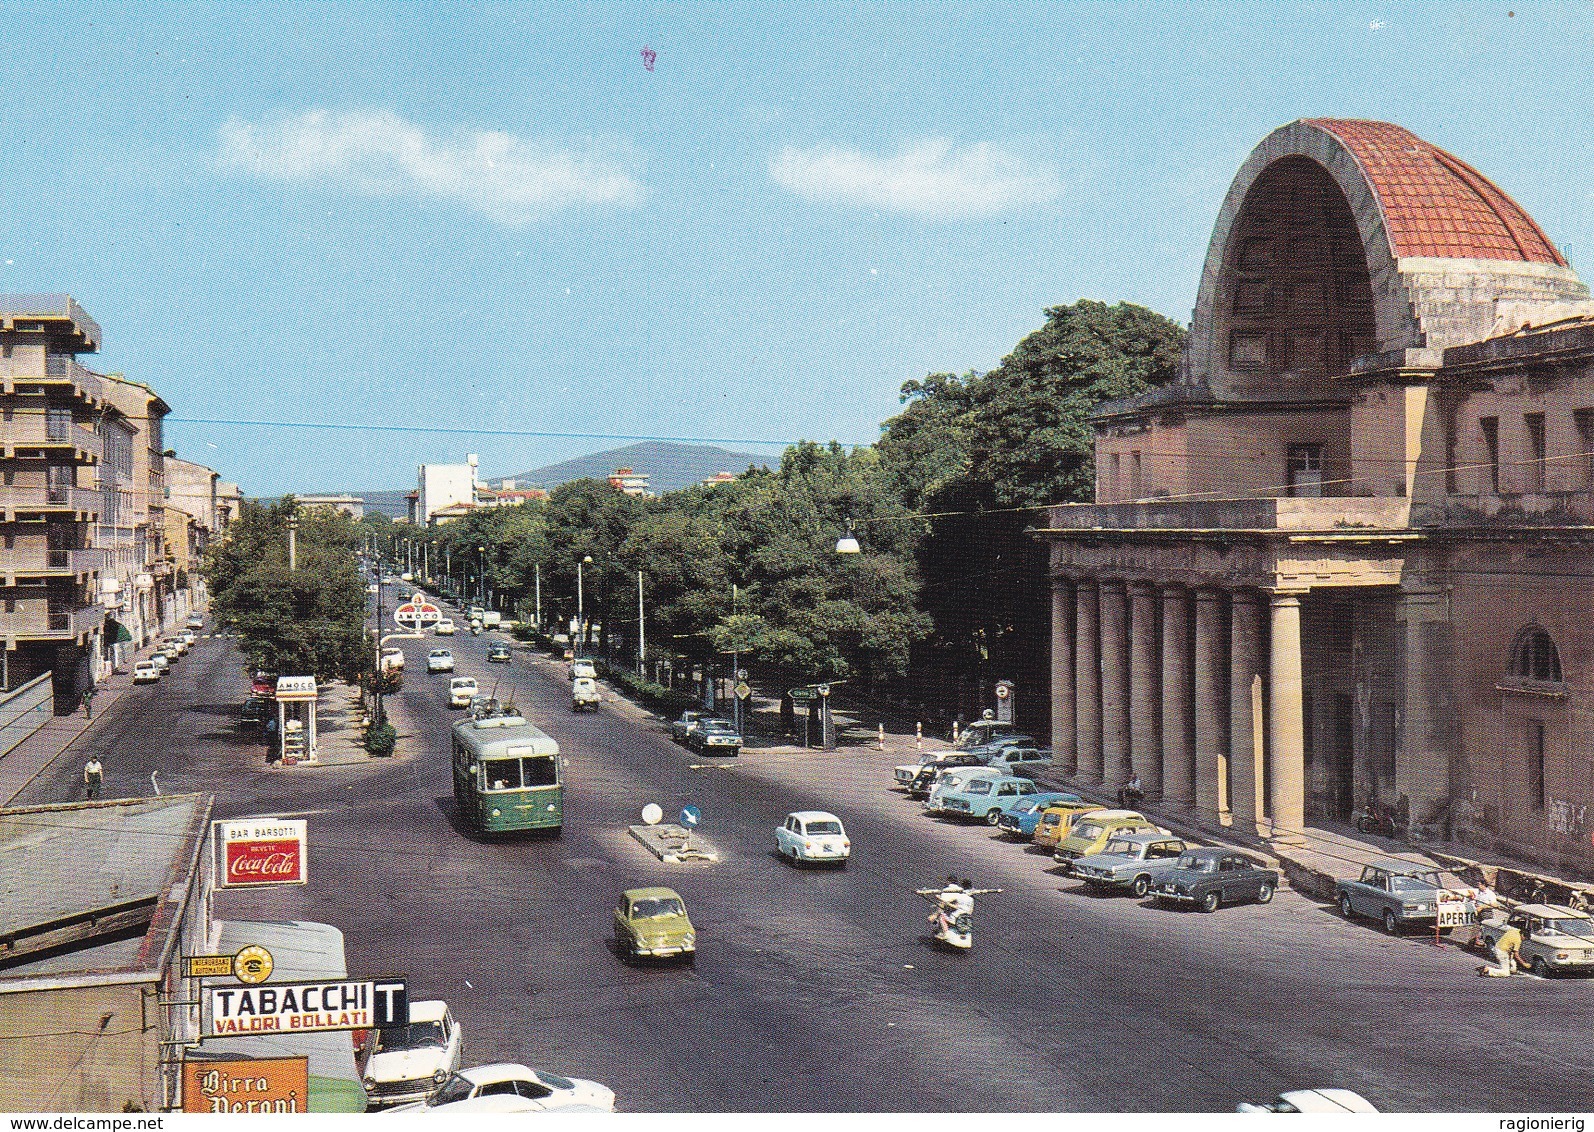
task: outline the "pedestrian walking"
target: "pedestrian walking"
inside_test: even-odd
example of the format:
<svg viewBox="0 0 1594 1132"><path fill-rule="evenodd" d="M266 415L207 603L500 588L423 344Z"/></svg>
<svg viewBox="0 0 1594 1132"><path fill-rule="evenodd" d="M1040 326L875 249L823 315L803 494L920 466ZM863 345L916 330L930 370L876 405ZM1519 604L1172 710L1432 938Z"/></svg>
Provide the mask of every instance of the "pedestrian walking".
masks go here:
<svg viewBox="0 0 1594 1132"><path fill-rule="evenodd" d="M96 756L91 755L84 767L83 778L87 799L92 800L99 799L103 778L103 768Z"/></svg>
<svg viewBox="0 0 1594 1132"><path fill-rule="evenodd" d="M96 693L96 689L93 684L86 688L82 694L81 700L84 710L86 719L92 719L92 703Z"/></svg>

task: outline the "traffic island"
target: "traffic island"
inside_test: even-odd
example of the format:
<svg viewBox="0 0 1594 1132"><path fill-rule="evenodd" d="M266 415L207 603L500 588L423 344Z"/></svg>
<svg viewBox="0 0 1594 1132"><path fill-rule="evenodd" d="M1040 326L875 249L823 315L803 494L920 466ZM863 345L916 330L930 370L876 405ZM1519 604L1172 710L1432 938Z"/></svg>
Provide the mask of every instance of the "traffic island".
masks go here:
<svg viewBox="0 0 1594 1132"><path fill-rule="evenodd" d="M628 827L631 836L662 861L669 863L677 863L690 860L716 862L720 859L718 853L697 834L692 834L678 824L632 825Z"/></svg>

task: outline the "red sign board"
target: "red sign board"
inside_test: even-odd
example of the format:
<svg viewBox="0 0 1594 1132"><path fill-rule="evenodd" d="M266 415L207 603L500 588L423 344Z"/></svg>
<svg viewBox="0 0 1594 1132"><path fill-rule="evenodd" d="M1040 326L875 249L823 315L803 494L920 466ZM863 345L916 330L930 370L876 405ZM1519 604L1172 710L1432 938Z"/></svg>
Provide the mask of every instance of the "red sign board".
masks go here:
<svg viewBox="0 0 1594 1132"><path fill-rule="evenodd" d="M301 820L251 819L215 823L218 876L217 887L252 887L306 883L306 823Z"/></svg>

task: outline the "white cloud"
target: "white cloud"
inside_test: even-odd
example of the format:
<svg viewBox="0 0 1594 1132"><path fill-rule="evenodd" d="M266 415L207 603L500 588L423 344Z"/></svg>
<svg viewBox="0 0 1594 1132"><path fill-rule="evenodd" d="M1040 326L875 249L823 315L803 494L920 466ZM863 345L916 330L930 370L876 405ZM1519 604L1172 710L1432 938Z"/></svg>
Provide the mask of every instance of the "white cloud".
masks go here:
<svg viewBox="0 0 1594 1132"><path fill-rule="evenodd" d="M1054 165L1031 161L991 144L980 143L955 149L947 139L934 138L904 146L895 156L878 157L850 148L823 146L806 149L787 146L769 162L769 173L778 184L808 199L858 204L930 219L952 219L987 216L1019 207L1046 203L1062 193L1062 183Z"/></svg>
<svg viewBox="0 0 1594 1132"><path fill-rule="evenodd" d="M560 210L583 205L631 205L642 199L643 187L628 170L624 156L591 148L582 152L531 142L501 131L461 130L440 137L388 111L333 113L319 110L253 122L230 118L218 131L222 162L272 180L331 184L366 195L450 200L461 203L500 225L521 226Z"/></svg>

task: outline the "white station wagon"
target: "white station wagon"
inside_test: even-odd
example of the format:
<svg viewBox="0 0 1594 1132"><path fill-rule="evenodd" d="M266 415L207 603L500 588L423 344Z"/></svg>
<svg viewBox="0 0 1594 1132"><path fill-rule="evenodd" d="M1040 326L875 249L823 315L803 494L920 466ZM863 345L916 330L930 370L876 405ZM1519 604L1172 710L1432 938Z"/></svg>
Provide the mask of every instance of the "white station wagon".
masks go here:
<svg viewBox="0 0 1594 1132"><path fill-rule="evenodd" d="M825 811L800 811L791 813L775 831L777 851L796 864L824 862L844 865L850 856L850 841L839 818L835 815Z"/></svg>

